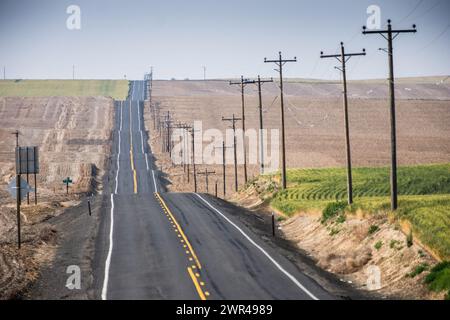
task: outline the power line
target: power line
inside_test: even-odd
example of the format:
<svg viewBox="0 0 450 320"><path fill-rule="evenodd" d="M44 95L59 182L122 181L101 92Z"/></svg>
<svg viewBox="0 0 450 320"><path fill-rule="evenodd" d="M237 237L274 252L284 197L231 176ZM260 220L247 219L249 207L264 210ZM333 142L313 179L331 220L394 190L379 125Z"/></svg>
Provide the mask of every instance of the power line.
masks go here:
<svg viewBox="0 0 450 320"><path fill-rule="evenodd" d="M403 18L398 22L401 23L411 16L419 7L424 1L425 0L419 0L418 2L410 12Z"/></svg>
<svg viewBox="0 0 450 320"><path fill-rule="evenodd" d="M417 51L419 52L423 51L429 47L443 36L444 36L446 32L450 29L450 24L448 24L444 30L440 33L432 40L426 45Z"/></svg>
<svg viewBox="0 0 450 320"><path fill-rule="evenodd" d="M433 10L437 7L439 6L447 0L437 0L431 7L419 15L415 17L414 16L414 20L420 20L424 18L427 15Z"/></svg>

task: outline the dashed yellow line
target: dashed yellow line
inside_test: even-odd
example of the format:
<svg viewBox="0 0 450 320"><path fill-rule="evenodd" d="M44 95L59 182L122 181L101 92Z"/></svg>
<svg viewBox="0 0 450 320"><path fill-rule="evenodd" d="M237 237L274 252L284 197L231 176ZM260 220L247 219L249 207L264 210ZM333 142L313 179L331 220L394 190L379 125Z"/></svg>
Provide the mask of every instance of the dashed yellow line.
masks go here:
<svg viewBox="0 0 450 320"><path fill-rule="evenodd" d="M194 275L194 272L193 272L191 267L188 267L187 269L190 276L193 282L199 296L201 300L206 300L206 296L201 287L201 286L198 281L196 275Z"/></svg>
<svg viewBox="0 0 450 320"><path fill-rule="evenodd" d="M131 100L130 103L130 117L129 115L130 123L130 160L133 177L133 190L134 194L137 194L137 175L134 164L133 149L132 129L131 118L132 120L131 104Z"/></svg>
<svg viewBox="0 0 450 320"><path fill-rule="evenodd" d="M137 174L134 165L133 149L131 146L130 154L130 158L131 166L133 174L133 191L136 195L137 193Z"/></svg>
<svg viewBox="0 0 450 320"><path fill-rule="evenodd" d="M194 264L187 268L190 277L194 285L201 300L206 300L209 295L210 295L208 291L204 291L202 287L206 285L201 279L200 271L201 269L201 265L189 241L172 213L162 198L156 191L154 194L161 206L164 212L178 237L188 258L189 262L195 260L195 264Z"/></svg>
<svg viewBox="0 0 450 320"><path fill-rule="evenodd" d="M175 225L178 231L178 237L182 238L189 249L185 251L187 254L191 254L193 259L194 259L196 264L199 269L201 269L201 265L190 243L187 238L182 229L168 207L167 206L162 198L159 194L160 193L155 193L156 198L158 199L165 213L169 215L171 220Z"/></svg>

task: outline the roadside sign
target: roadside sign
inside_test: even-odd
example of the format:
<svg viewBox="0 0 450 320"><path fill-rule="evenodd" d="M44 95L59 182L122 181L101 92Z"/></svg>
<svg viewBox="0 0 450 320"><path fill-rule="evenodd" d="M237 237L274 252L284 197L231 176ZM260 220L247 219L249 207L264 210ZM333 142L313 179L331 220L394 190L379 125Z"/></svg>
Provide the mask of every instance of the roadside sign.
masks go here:
<svg viewBox="0 0 450 320"><path fill-rule="evenodd" d="M38 147L17 147L15 156L16 160L16 174L35 174L39 173L39 156Z"/></svg>
<svg viewBox="0 0 450 320"><path fill-rule="evenodd" d="M34 190L25 180L21 178L20 181L20 196L22 200L29 192L34 192ZM14 178L8 185L7 189L10 194L13 198L16 198L17 196L17 189L16 184L17 178Z"/></svg>
<svg viewBox="0 0 450 320"><path fill-rule="evenodd" d="M64 182L62 183L66 184L66 192L68 195L69 191L69 184L73 183L73 181L69 178L71 177L68 177L62 181Z"/></svg>

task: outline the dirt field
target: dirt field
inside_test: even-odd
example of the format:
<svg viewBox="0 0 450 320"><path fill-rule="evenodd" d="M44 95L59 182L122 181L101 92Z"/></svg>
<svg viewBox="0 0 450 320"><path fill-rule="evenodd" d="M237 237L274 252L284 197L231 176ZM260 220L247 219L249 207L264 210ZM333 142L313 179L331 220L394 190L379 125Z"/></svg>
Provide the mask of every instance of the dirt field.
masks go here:
<svg viewBox="0 0 450 320"><path fill-rule="evenodd" d="M344 129L341 87L340 83L314 82L286 83L285 103L287 166L294 168L338 167L345 166ZM442 82L437 78L431 79L400 79L396 89L397 99L397 119L398 159L399 165L450 162L450 86L447 81ZM231 86L225 81L153 81L153 101L160 104L161 115L168 110L172 111L175 120L188 123L198 120L202 121L203 130L213 127L223 131L230 125L221 121L222 116L241 115L240 91L237 86ZM387 166L390 162L389 110L387 96L387 84L380 81L362 81L349 83L349 111L353 166ZM275 84L270 83L263 86L264 125L267 129L278 128L280 120L278 89ZM246 85L246 129L259 127L257 91L255 85ZM173 190L180 190L192 191L194 185L186 183L182 168L172 168ZM232 157L227 168L227 193L232 194L234 181ZM222 168L219 164L207 168L217 171L220 184ZM249 166L249 177L258 174L259 170L257 166ZM242 168L239 168L239 185L243 182ZM156 152L161 148L154 146ZM204 166L197 166L201 171Z"/></svg>
<svg viewBox="0 0 450 320"><path fill-rule="evenodd" d="M18 98L6 97L0 99L0 243L0 297L6 298L13 297L36 276L39 265L51 260L57 239L57 233L45 222L49 217L60 214L65 208L77 205L82 194L95 191L101 192L102 187L100 183L104 168L109 158L111 130L113 123L113 99L98 97L69 98L65 97ZM22 146L39 146L40 158L40 172L38 176L38 206L34 206L34 193L30 198L30 206L24 198L22 208L23 238L24 244L20 252L15 251L16 233L15 202L6 191L7 184L14 176L14 159L15 137L11 134L16 129L20 131L19 142ZM70 189L70 195L65 196L65 187L61 180L69 176L74 182ZM29 177L32 185L33 178Z"/></svg>

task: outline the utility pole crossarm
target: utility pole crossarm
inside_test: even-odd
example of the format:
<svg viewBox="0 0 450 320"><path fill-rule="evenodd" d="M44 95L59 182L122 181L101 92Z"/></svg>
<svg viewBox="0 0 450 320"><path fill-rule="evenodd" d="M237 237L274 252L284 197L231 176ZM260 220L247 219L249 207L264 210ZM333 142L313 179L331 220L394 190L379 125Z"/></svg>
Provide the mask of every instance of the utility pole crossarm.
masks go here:
<svg viewBox="0 0 450 320"><path fill-rule="evenodd" d="M222 117L222 121L238 121L243 119L240 118L235 118L237 117L233 118L226 118Z"/></svg>
<svg viewBox="0 0 450 320"><path fill-rule="evenodd" d="M417 32L416 25L413 25L413 29L394 30L388 31L390 30L380 30L366 31L365 27L363 27L363 34L387 34L391 32L392 33L398 34L405 33L415 33Z"/></svg>
<svg viewBox="0 0 450 320"><path fill-rule="evenodd" d="M230 80L229 85L244 85L248 83L254 83L253 80L243 78L243 76L241 76L241 80L236 82L237 81L231 81Z"/></svg>
<svg viewBox="0 0 450 320"><path fill-rule="evenodd" d="M365 56L366 54L366 53L364 48L362 53L346 53L345 55L346 57L359 56ZM322 51L321 54L320 58L341 58L341 54L331 55L324 55Z"/></svg>
<svg viewBox="0 0 450 320"><path fill-rule="evenodd" d="M267 63L280 63L281 60L281 63L290 62L297 62L297 58L295 56L294 59L290 59L276 60L267 60L267 58L264 59L264 62Z"/></svg>

